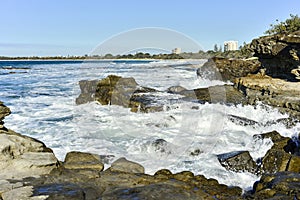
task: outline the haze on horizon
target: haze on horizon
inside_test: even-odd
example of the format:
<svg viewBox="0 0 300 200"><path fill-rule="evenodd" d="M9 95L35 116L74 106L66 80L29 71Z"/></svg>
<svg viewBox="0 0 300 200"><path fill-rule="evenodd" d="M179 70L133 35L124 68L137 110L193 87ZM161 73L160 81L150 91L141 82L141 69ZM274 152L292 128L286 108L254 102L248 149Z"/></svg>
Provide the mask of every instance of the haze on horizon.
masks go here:
<svg viewBox="0 0 300 200"><path fill-rule="evenodd" d="M114 36L135 30L152 27L156 29L174 31L173 35L182 34L181 40L173 39L173 41L158 37L157 42L152 34L152 41L161 44L162 50L171 50L171 48L180 47L186 52L213 49L214 44L222 45L225 40L237 40L240 46L243 42L249 42L254 38L262 35L276 19L283 21L291 14L299 14L300 1L293 1L289 0L284 3L278 0L268 1L238 1L234 0L224 1L215 0L203 2L194 0L182 1L162 1L154 0L145 2L136 0L128 1L101 1L93 0L81 1L77 0L71 1L63 1L55 0L42 2L34 0L23 1L13 0L2 0L0 4L1 9L0 16L1 23L0 34L0 56L55 56L80 55L89 54ZM132 49L139 46L138 35L129 41L125 49ZM117 44L116 47L105 48L101 50L101 54L112 53L120 48ZM188 38L197 45L184 45L182 38ZM158 47L149 43L147 47Z"/></svg>

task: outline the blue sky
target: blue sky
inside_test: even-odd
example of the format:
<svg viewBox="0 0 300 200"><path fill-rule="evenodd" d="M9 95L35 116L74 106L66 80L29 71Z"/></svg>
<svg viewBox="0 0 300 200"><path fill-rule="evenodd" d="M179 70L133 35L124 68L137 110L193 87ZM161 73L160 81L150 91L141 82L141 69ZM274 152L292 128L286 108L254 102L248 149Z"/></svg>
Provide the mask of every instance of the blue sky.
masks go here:
<svg viewBox="0 0 300 200"><path fill-rule="evenodd" d="M260 36L276 19L285 20L291 14L300 14L300 1L292 0L265 0L242 1L238 0L210 0L204 1L198 0L162 1L154 0L150 1L134 0L120 1L112 0L108 1L94 0L9 0L0 0L0 55L13 56L78 55L90 54L95 48L114 36L137 28L152 27L176 31L190 38L197 43L202 50L213 49L214 44L222 45L225 40L238 40L241 45L244 41L249 42L254 38ZM186 47L183 51L195 51ZM165 38L160 38L162 44Z"/></svg>

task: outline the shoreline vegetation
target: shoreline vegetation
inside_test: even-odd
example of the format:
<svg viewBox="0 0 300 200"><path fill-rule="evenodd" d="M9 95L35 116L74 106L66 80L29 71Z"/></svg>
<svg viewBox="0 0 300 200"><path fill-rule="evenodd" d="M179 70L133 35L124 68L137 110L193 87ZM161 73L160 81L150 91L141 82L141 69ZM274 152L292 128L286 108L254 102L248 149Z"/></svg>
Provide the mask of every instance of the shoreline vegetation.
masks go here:
<svg viewBox="0 0 300 200"><path fill-rule="evenodd" d="M239 49L241 50L223 52L221 51L214 51L210 50L205 52L204 51L200 51L196 53L192 52L185 52L178 54L171 53L171 54L152 54L140 52L135 54L117 55L107 54L103 56L99 55L93 55L71 56L18 56L14 57L4 56L0 56L0 61L21 60L123 60L121 59L128 60L159 60L182 59L208 59L216 56L232 58L232 57L237 58L246 58L251 56L247 49L247 45L244 46Z"/></svg>

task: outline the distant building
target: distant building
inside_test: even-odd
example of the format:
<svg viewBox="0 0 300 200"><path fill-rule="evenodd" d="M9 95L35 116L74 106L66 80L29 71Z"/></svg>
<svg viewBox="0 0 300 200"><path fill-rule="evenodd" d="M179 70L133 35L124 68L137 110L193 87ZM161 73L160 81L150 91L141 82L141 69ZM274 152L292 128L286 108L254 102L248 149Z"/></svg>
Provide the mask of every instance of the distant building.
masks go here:
<svg viewBox="0 0 300 200"><path fill-rule="evenodd" d="M238 41L225 41L224 44L224 52L227 51L231 51L238 50Z"/></svg>
<svg viewBox="0 0 300 200"><path fill-rule="evenodd" d="M175 54L180 54L181 52L181 48L176 48L172 50L172 53Z"/></svg>

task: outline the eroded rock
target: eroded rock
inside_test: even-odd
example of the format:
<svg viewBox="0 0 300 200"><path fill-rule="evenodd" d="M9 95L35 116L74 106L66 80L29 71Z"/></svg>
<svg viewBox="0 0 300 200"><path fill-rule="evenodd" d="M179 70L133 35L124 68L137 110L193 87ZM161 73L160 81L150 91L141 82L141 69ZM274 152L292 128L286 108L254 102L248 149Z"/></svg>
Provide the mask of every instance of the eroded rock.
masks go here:
<svg viewBox="0 0 300 200"><path fill-rule="evenodd" d="M247 76L249 74L254 74L258 72L261 67L261 64L256 57L245 59L239 59L218 57L214 57L210 59L204 64L204 65L197 70L197 75L200 77L211 80L216 80L229 81L227 80L234 82L235 79L241 77Z"/></svg>
<svg viewBox="0 0 300 200"><path fill-rule="evenodd" d="M262 67L266 69L266 74L272 77L277 78L287 79L288 80L293 81L297 80L295 76L292 72L292 70L297 69L300 64L299 58L300 56L300 31L298 31L288 34L277 34L268 36L264 36L257 39L255 39L251 42L250 47L254 51L254 56L258 57L262 65Z"/></svg>
<svg viewBox="0 0 300 200"><path fill-rule="evenodd" d="M2 161L0 165L1 170L0 175L1 178L21 178L31 176L35 176L44 174L48 174L50 171L58 166L58 161L53 153L51 149L47 148L44 143L30 137L19 134L11 130L0 130L0 157ZM10 169L14 169L13 171Z"/></svg>
<svg viewBox="0 0 300 200"><path fill-rule="evenodd" d="M277 108L283 112L287 112L296 118L300 119L300 83L296 82L288 82L284 80L280 79L273 78L268 76L254 75L249 76L236 79L235 83L235 87L239 90L244 93L250 104L256 104L259 100L269 105Z"/></svg>
<svg viewBox="0 0 300 200"><path fill-rule="evenodd" d="M300 195L300 175L299 173L291 172L278 172L274 174L267 174L263 175L259 181L254 184L253 193L255 194L251 195L251 199L254 197L264 199L295 199L299 199Z"/></svg>

